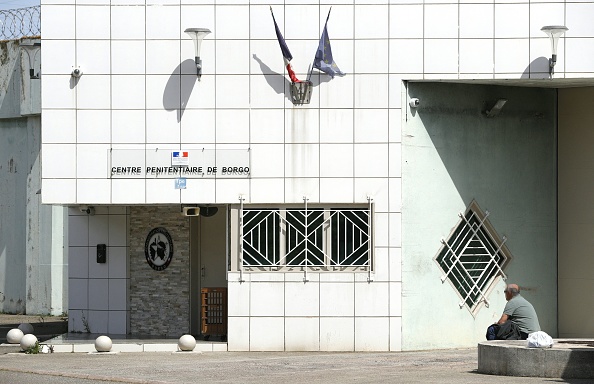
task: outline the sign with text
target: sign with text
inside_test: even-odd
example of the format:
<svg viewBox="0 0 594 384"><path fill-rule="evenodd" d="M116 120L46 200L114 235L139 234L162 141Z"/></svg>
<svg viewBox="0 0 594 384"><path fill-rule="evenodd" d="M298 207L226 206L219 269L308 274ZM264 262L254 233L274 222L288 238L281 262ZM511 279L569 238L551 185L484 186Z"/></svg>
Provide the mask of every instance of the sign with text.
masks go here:
<svg viewBox="0 0 594 384"><path fill-rule="evenodd" d="M249 178L251 174L250 165L250 149L198 149L194 150L134 149L111 149L109 153L109 171L108 178L128 179L133 178L147 178L173 179L188 178L192 179L201 178Z"/></svg>

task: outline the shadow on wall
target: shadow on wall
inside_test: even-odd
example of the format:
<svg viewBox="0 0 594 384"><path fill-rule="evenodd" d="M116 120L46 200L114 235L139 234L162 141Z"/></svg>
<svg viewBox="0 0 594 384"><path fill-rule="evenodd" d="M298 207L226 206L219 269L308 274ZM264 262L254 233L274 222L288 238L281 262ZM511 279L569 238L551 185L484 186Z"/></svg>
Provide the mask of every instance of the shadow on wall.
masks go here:
<svg viewBox="0 0 594 384"><path fill-rule="evenodd" d="M260 59L258 58L256 54L253 54L253 58L259 65L262 73L269 86L278 94L283 94L287 100L291 101L290 88L291 82L282 74L275 72ZM323 83L329 82L332 78L328 75L319 73L316 73L311 76L310 80L314 88Z"/></svg>
<svg viewBox="0 0 594 384"><path fill-rule="evenodd" d="M180 63L171 74L165 87L163 95L163 106L166 111L177 111L177 123L181 122L184 112L197 80L198 79L196 75L191 75L183 76L179 74L190 74L195 73L195 63L193 59L188 59Z"/></svg>
<svg viewBox="0 0 594 384"><path fill-rule="evenodd" d="M193 59L188 59L180 63L171 74L165 87L162 100L164 109L168 111L177 111L177 123L181 122L184 112L197 80L196 75L179 75L182 74L191 74L195 72L195 63ZM256 54L253 54L253 59L258 63L266 81L271 88L278 94L283 94L286 99L291 101L290 88L291 84L284 75L274 71L258 58ZM324 73L313 73L310 79L314 88L323 83L329 82L332 78ZM71 78L70 88L75 87L79 79Z"/></svg>
<svg viewBox="0 0 594 384"><path fill-rule="evenodd" d="M549 68L549 59L541 56L533 60L530 64L525 70L521 76L522 79L550 79Z"/></svg>
<svg viewBox="0 0 594 384"><path fill-rule="evenodd" d="M408 96L421 100L415 117L408 113L403 135L403 221L432 214L436 219L415 220L415 230L436 239L434 248L427 247L425 256L429 257L439 249L438 236L446 236L458 219L456 213L463 210L460 201L467 207L474 198L481 208L491 212L489 219L497 232L508 237L507 245L515 258L506 269L509 279L533 290L529 298L538 312L541 327L551 334L556 333L556 302L550 299L556 296L556 210L556 89L545 88L443 83L408 82ZM486 117L485 111L492 108L498 99L508 99L499 114L493 117ZM409 233L403 233L403 244L408 242Z"/></svg>
<svg viewBox="0 0 594 384"><path fill-rule="evenodd" d="M475 198L484 210L489 208L485 201L492 200L509 208L515 207L521 211L535 209L543 203L555 203L551 189L555 184L555 124L556 118L555 89L436 83L409 83L409 95L420 98L421 103L413 120L419 118L422 126L427 132L453 183L467 206ZM500 113L494 117L487 117L484 112L493 106L498 99L508 99Z"/></svg>

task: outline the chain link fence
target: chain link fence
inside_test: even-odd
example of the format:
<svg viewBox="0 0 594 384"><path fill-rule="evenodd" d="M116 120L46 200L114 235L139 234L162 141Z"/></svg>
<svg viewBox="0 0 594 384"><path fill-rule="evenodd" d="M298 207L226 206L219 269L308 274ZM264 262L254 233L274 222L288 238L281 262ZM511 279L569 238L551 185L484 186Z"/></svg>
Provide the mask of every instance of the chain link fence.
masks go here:
<svg viewBox="0 0 594 384"><path fill-rule="evenodd" d="M41 6L33 6L35 7L22 8L7 10L0 10L0 40L11 40L26 37L39 36L41 33Z"/></svg>

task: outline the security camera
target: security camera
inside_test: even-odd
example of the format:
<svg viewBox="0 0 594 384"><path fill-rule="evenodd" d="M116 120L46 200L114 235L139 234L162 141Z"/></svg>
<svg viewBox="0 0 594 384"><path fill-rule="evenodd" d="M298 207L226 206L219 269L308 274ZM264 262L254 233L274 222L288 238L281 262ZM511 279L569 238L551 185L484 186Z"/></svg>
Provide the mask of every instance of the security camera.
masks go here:
<svg viewBox="0 0 594 384"><path fill-rule="evenodd" d="M411 98L409 104L411 108L415 108L419 107L420 104L420 100L417 98Z"/></svg>
<svg viewBox="0 0 594 384"><path fill-rule="evenodd" d="M76 78L80 78L81 77L83 73L81 69L77 67L72 70L71 75Z"/></svg>
<svg viewBox="0 0 594 384"><path fill-rule="evenodd" d="M95 214L95 210L94 207L86 206L81 206L80 208L79 206L80 212L85 213L88 215L93 215Z"/></svg>

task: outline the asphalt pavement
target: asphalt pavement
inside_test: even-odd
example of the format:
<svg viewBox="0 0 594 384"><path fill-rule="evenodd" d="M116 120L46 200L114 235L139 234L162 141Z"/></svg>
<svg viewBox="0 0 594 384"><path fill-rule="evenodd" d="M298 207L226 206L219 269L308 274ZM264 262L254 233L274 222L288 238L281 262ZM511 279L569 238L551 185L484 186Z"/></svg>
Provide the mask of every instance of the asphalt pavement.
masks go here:
<svg viewBox="0 0 594 384"><path fill-rule="evenodd" d="M180 383L309 383L315 384L374 383L536 383L589 383L593 380L574 380L506 377L477 374L477 349L468 349L412 352L374 353L270 352L210 352L202 353L180 352L171 353L157 352L107 354L63 353L28 355L21 353L11 353L0 355L0 383L76 383L85 384L108 383L145 383L149 384Z"/></svg>
<svg viewBox="0 0 594 384"><path fill-rule="evenodd" d="M31 384L46 383L77 384L134 383L160 384L169 383L283 383L331 384L358 383L468 383L568 383L573 384L594 383L594 380L526 378L484 375L477 373L478 357L476 348L409 352L376 353L352 352L337 353L319 352L207 352L203 353L183 352L158 352L101 354L97 353L53 353L29 355L22 353L16 345L0 351L0 384L8 383ZM65 323L64 319L56 318L33 322L39 318L20 319L0 315L0 323L11 326L20 322L38 323L40 330L49 331L59 330ZM0 332L0 337L5 337L5 332Z"/></svg>

